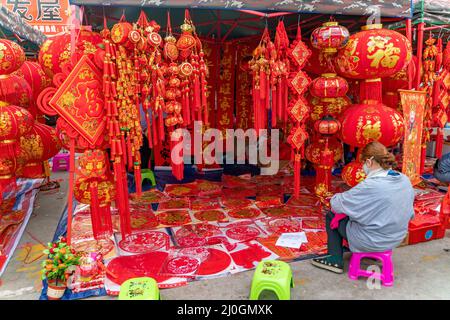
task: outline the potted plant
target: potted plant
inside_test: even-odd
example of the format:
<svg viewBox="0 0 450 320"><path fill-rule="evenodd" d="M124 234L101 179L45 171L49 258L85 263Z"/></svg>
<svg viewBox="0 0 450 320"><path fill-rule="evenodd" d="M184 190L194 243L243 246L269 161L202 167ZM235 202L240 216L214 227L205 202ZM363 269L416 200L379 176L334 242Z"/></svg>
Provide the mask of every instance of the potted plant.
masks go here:
<svg viewBox="0 0 450 320"><path fill-rule="evenodd" d="M47 279L48 286L47 291L48 300L58 300L63 296L67 286L67 279L72 274L79 262L79 256L67 243L65 237L60 237L59 240L53 243L48 243L47 247L43 252L49 256L42 264L43 268L42 273L42 279Z"/></svg>

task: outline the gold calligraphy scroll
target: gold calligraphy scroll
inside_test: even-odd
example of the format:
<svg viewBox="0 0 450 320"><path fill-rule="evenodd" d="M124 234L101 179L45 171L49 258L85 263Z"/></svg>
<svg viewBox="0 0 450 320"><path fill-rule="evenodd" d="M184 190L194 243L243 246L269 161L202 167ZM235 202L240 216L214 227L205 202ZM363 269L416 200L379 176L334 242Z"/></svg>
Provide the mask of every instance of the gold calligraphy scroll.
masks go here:
<svg viewBox="0 0 450 320"><path fill-rule="evenodd" d="M404 90L399 90L405 123L405 132L403 148L403 161L402 172L410 178L412 184L414 185L420 182L421 145L424 115L426 100L426 91Z"/></svg>

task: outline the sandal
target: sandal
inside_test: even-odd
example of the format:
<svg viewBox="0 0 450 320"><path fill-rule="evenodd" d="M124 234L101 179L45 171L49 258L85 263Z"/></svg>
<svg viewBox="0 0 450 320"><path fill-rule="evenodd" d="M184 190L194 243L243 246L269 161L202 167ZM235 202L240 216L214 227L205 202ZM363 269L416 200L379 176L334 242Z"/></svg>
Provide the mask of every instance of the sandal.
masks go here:
<svg viewBox="0 0 450 320"><path fill-rule="evenodd" d="M320 258L316 258L312 259L312 265L313 265L322 269L327 269L325 270L331 271L335 273L341 274L344 272L343 267L343 263L338 263L331 261L333 256L329 255L331 256L327 256Z"/></svg>

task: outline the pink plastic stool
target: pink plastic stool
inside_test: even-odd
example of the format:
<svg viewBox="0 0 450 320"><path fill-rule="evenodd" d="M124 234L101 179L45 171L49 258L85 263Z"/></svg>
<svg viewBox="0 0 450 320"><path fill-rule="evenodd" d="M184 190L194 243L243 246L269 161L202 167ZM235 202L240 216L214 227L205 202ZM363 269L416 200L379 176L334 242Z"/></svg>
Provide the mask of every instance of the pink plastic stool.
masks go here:
<svg viewBox="0 0 450 320"><path fill-rule="evenodd" d="M349 268L348 275L351 280L357 280L359 276L368 277L372 277L378 279L380 279L383 286L392 286L394 281L394 269L392 259L392 250L382 252L377 252L357 253L359 252L352 253ZM381 260L383 264L381 273L374 272L370 272L365 270L360 269L360 263L362 258L370 258L374 259Z"/></svg>
<svg viewBox="0 0 450 320"><path fill-rule="evenodd" d="M53 157L52 164L52 172L57 172L55 171L63 170L67 171L69 168L70 158L70 154L68 153L59 153Z"/></svg>

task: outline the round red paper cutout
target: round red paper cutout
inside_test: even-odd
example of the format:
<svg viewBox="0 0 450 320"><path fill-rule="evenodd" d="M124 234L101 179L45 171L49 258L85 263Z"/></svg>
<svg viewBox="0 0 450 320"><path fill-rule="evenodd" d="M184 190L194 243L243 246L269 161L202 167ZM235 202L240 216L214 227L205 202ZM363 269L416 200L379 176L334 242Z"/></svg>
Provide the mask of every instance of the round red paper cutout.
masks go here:
<svg viewBox="0 0 450 320"><path fill-rule="evenodd" d="M130 235L125 239L124 239L119 242L119 247L123 250L132 253L142 253L159 250L159 249L167 247L169 242L169 237L166 233L158 231L149 231Z"/></svg>

